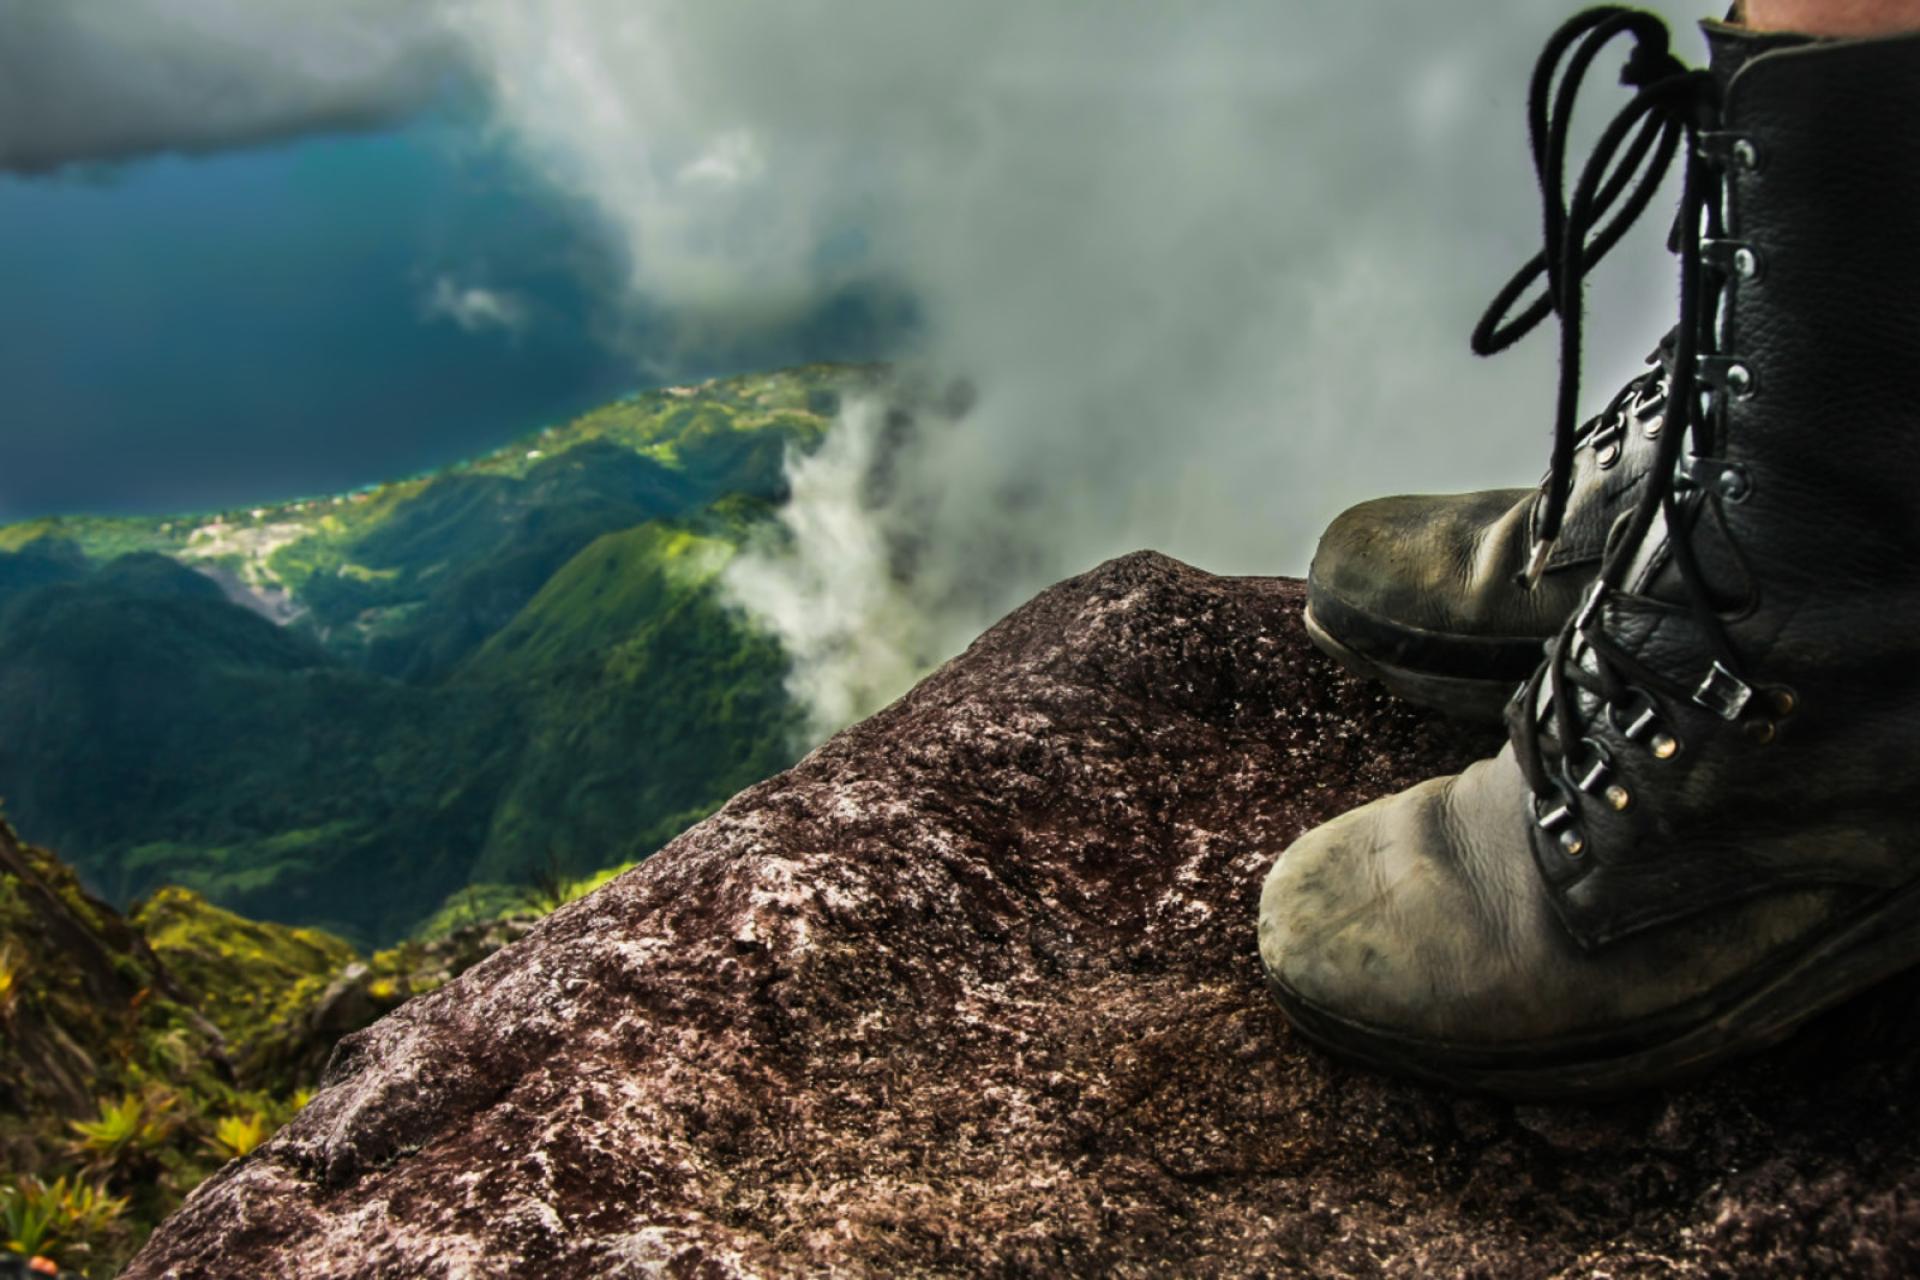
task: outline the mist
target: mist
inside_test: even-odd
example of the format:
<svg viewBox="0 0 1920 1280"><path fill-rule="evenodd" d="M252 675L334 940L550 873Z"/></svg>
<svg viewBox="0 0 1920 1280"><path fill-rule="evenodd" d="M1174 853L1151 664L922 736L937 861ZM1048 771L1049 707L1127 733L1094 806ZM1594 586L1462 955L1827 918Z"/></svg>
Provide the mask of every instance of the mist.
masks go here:
<svg viewBox="0 0 1920 1280"><path fill-rule="evenodd" d="M1538 0L1496 0L1467 7L1286 4L795 3L780 6L581 0L541 8L483 0L458 11L508 137L554 180L593 203L624 252L630 294L686 308L715 326L775 325L811 298L865 279L898 284L922 307L925 331L909 374L970 379L976 402L960 422L932 419L890 451L884 487L827 475L873 466L871 406L857 408L842 447L793 463L786 537L735 566L733 596L786 639L818 734L873 709L1038 589L1126 551L1149 546L1220 574L1302 573L1322 525L1347 504L1379 493L1532 484L1545 466L1554 354L1546 341L1488 363L1467 354L1467 331L1494 289L1537 248L1538 197L1526 159L1523 94L1536 51L1568 9ZM1660 245L1665 218L1650 213L1591 291L1589 399L1596 403L1633 372L1671 321L1672 264ZM1625 96L1597 69L1584 125L1595 131ZM1683 57L1703 56L1690 12L1670 14Z"/></svg>

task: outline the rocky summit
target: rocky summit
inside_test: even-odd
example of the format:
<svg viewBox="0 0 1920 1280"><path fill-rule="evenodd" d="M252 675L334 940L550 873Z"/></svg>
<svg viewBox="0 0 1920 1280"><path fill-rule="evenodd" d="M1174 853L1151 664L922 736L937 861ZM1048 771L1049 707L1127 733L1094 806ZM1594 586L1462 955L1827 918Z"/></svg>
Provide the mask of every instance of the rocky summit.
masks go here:
<svg viewBox="0 0 1920 1280"><path fill-rule="evenodd" d="M1147 1275L1471 1275L1912 1274L1920 1258L1920 1130L1915 1117L1920 982L1901 979L1833 1012L1783 1047L1687 1088L1588 1106L1517 1105L1404 1084L1336 1063L1295 1036L1265 995L1252 922L1263 872L1295 835L1357 802L1464 764L1497 742L1417 713L1340 674L1305 642L1297 582L1212 576L1141 553L1057 586L1020 609L901 700L730 803L632 872L548 918L525 938L340 1044L319 1095L279 1134L202 1185L135 1258L130 1276Z"/></svg>

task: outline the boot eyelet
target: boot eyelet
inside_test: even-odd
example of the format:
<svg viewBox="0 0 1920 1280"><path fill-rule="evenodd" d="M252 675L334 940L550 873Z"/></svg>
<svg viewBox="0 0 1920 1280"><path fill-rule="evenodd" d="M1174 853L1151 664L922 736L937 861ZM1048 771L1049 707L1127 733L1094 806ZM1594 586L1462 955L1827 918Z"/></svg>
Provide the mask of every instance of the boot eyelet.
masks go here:
<svg viewBox="0 0 1920 1280"><path fill-rule="evenodd" d="M1773 720L1757 718L1744 722L1743 729L1747 737L1757 745L1766 745L1772 743L1777 735L1777 725Z"/></svg>
<svg viewBox="0 0 1920 1280"><path fill-rule="evenodd" d="M1679 739L1672 734L1663 731L1654 733L1649 742L1649 750L1655 758L1663 760L1671 759L1679 753L1681 746Z"/></svg>
<svg viewBox="0 0 1920 1280"><path fill-rule="evenodd" d="M1617 463L1622 455L1621 441L1625 431L1626 421L1624 416L1615 414L1600 421L1588 439L1588 443L1593 450L1597 466L1602 469L1609 469Z"/></svg>
<svg viewBox="0 0 1920 1280"><path fill-rule="evenodd" d="M1726 367L1725 380L1728 391L1735 399L1746 400L1754 394L1756 380L1750 368L1743 363L1733 362Z"/></svg>
<svg viewBox="0 0 1920 1280"><path fill-rule="evenodd" d="M1732 143L1731 155L1736 167L1748 172L1757 172L1761 166L1761 158L1759 150L1751 140L1746 138L1739 138Z"/></svg>
<svg viewBox="0 0 1920 1280"><path fill-rule="evenodd" d="M1734 251L1732 258L1734 269L1739 278L1746 281L1753 281L1759 277L1761 264L1758 255L1750 246L1743 246Z"/></svg>
<svg viewBox="0 0 1920 1280"><path fill-rule="evenodd" d="M1654 439L1659 436L1665 424L1664 415L1657 414L1642 422L1642 431L1646 438Z"/></svg>
<svg viewBox="0 0 1920 1280"><path fill-rule="evenodd" d="M1609 805L1617 812L1623 812L1631 806L1633 799L1631 792L1623 785L1616 783L1609 785L1603 794Z"/></svg>
<svg viewBox="0 0 1920 1280"><path fill-rule="evenodd" d="M1710 491L1724 501L1738 504L1751 496L1754 486L1750 473L1740 464L1716 458L1689 455L1678 460L1675 466L1675 484L1677 488L1694 488Z"/></svg>
<svg viewBox="0 0 1920 1280"><path fill-rule="evenodd" d="M1570 858L1578 858L1584 854L1586 847L1584 839L1576 828L1571 827L1559 834L1558 842L1563 852Z"/></svg>

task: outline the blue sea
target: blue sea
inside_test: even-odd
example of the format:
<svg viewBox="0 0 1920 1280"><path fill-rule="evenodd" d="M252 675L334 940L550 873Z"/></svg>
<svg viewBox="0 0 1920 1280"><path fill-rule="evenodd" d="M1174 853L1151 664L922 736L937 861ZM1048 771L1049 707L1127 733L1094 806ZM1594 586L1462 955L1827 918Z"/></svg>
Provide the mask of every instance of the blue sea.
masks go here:
<svg viewBox="0 0 1920 1280"><path fill-rule="evenodd" d="M832 299L785 331L724 349L689 347L671 317L625 296L626 268L589 213L493 142L478 111L449 107L389 131L319 138L206 156L166 155L115 166L0 178L0 523L54 512L139 513L213 509L356 487L453 462L643 385L808 360L883 358L910 320L902 303L857 295Z"/></svg>

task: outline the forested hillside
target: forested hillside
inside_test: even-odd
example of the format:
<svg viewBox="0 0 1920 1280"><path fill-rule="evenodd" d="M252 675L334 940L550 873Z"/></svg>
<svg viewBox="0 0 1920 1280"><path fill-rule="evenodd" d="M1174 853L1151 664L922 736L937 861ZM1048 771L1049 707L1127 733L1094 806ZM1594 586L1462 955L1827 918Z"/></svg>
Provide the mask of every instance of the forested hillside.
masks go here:
<svg viewBox="0 0 1920 1280"><path fill-rule="evenodd" d="M798 714L784 691L781 649L721 599L716 579L749 537L772 532L789 450L812 450L828 431L841 396L876 383L874 368L812 367L638 394L446 471L348 494L194 517L46 519L0 530L0 797L25 836L61 851L91 889L122 905L171 883L252 917L324 927L365 946L400 938L450 902L632 862L795 754Z"/></svg>

